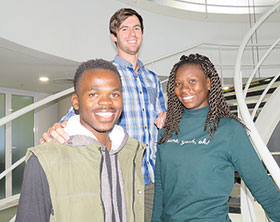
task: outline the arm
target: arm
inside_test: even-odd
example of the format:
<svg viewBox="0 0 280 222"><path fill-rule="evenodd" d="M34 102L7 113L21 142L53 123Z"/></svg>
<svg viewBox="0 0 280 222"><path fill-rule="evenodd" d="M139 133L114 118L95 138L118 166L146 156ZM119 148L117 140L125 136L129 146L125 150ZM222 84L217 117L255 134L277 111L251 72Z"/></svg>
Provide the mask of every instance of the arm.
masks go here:
<svg viewBox="0 0 280 222"><path fill-rule="evenodd" d="M166 110L164 96L161 85L160 81L157 77L157 92L156 105L158 116L158 117L155 121L155 125L160 129L164 127L166 118Z"/></svg>
<svg viewBox="0 0 280 222"><path fill-rule="evenodd" d="M36 156L32 155L26 164L25 168L20 197L16 218L16 222L49 222L50 216L52 210L52 206L50 197L49 188L46 176Z"/></svg>
<svg viewBox="0 0 280 222"><path fill-rule="evenodd" d="M160 129L164 127L166 118L166 112L161 112L158 116L158 117L155 121L155 125Z"/></svg>
<svg viewBox="0 0 280 222"><path fill-rule="evenodd" d="M232 139L232 143L234 143L233 152L233 162L241 177L244 181L246 185L256 199L262 206L270 218L275 221L280 221L280 193L271 179L268 175L257 155L244 129L241 126L240 129L236 129L234 134L239 136Z"/></svg>
<svg viewBox="0 0 280 222"><path fill-rule="evenodd" d="M40 138L40 144L43 144L45 142L50 142L53 138L57 140L58 142L62 144L69 139L69 135L62 129L65 128L67 124L67 121L65 121L61 123L56 123L51 127L49 128L47 132L43 133L42 138Z"/></svg>
<svg viewBox="0 0 280 222"><path fill-rule="evenodd" d="M159 222L161 221L160 217L162 213L162 197L163 193L161 181L161 173L160 160L159 149L156 155L155 175L155 182L154 186L155 186L154 196L153 211L152 218L152 222Z"/></svg>
<svg viewBox="0 0 280 222"><path fill-rule="evenodd" d="M62 129L66 126L68 119L74 115L75 115L75 112L72 106L70 108L67 112L62 118L59 122L60 123L56 123L51 127L49 128L47 132L43 133L42 138L40 138L40 144L44 143L45 142L50 142L53 138L57 140L58 142L62 144L66 142L69 138L69 135L65 133L66 132Z"/></svg>

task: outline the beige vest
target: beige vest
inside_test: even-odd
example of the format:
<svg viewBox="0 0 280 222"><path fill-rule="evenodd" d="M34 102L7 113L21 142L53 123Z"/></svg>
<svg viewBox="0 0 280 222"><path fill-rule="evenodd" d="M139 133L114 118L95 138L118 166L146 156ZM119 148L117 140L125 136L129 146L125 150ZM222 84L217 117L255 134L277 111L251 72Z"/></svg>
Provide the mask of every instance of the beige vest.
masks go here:
<svg viewBox="0 0 280 222"><path fill-rule="evenodd" d="M100 182L100 173L101 154L99 150L99 145L78 146L74 147L60 144L54 140L54 141L29 149L27 153L27 160L32 153L36 155L47 177L54 214L50 221L66 222L95 221L100 222L104 221L103 214L103 210L101 201ZM135 139L129 138L127 143L123 149L118 153L119 160L123 177L127 211L127 221L131 222L135 221L140 222L144 222L144 180L141 171L141 163L144 149L143 145L138 143Z"/></svg>

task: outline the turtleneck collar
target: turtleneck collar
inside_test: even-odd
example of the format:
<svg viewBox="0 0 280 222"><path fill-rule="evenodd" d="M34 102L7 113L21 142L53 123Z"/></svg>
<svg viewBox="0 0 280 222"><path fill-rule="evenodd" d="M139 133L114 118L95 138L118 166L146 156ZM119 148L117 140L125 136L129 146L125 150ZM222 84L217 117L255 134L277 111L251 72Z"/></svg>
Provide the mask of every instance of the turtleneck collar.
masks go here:
<svg viewBox="0 0 280 222"><path fill-rule="evenodd" d="M190 117L206 117L209 109L209 105L206 106L202 108L192 110L190 109L187 109L185 106L184 110L184 114L183 116L187 118Z"/></svg>

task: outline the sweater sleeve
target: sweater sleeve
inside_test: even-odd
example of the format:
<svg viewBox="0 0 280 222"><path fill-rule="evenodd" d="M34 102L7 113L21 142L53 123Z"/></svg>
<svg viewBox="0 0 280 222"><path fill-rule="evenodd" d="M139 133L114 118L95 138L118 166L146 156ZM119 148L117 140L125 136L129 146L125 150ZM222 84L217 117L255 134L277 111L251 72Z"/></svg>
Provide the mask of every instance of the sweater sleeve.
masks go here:
<svg viewBox="0 0 280 222"><path fill-rule="evenodd" d="M49 188L46 176L36 156L32 155L26 164L25 168L20 197L16 218L16 222L49 222L51 211L52 213L52 206L50 197Z"/></svg>
<svg viewBox="0 0 280 222"><path fill-rule="evenodd" d="M280 221L280 193L277 189L271 178L269 177L252 145L246 132L238 123L238 126L234 128L231 139L232 155L232 160L234 165L241 177L244 181L247 187L248 187L252 194L261 205L268 215L273 221Z"/></svg>
<svg viewBox="0 0 280 222"><path fill-rule="evenodd" d="M162 199L163 191L161 181L161 168L159 150L158 151L156 155L155 175L154 194L153 213L152 216L152 222L159 222L162 220L160 219L162 212L162 207L163 209L162 203Z"/></svg>

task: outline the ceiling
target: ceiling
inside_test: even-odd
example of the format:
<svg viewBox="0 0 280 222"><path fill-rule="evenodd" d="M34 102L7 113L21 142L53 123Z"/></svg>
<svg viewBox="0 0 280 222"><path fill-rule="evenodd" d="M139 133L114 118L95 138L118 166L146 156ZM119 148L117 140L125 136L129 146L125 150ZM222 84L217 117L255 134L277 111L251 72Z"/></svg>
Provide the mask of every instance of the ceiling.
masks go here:
<svg viewBox="0 0 280 222"><path fill-rule="evenodd" d="M211 13L220 14L229 14L233 15L236 14L240 15L242 14L259 13L263 13L276 4L277 0L254 0L252 1L242 0L229 1L219 0L166 0L148 0L155 3L160 5L164 5L170 7L190 11L199 12L211 14Z"/></svg>
<svg viewBox="0 0 280 222"><path fill-rule="evenodd" d="M80 63L55 56L25 47L4 39L0 37L0 87L7 88L11 88L52 94L69 88L73 86L73 78L77 68ZM48 77L50 81L46 82L39 81L40 77ZM167 76L159 76L161 81L166 80Z"/></svg>
<svg viewBox="0 0 280 222"><path fill-rule="evenodd" d="M72 80L76 69L79 63L41 52L25 47L4 39L0 38L0 87L20 89L48 93L55 93L73 86L73 82ZM39 78L43 76L49 77L50 82L40 82Z"/></svg>
<svg viewBox="0 0 280 222"><path fill-rule="evenodd" d="M164 15L186 19L193 19L207 21L219 22L223 21L236 22L248 22L248 15L259 17L262 12L266 11L279 1L277 0L237 0L233 1L223 0L140 0L118 0L135 7L142 8L146 10ZM276 13L269 18L270 21L279 21L279 8ZM249 12L244 12L249 4L251 9L247 11ZM208 5L208 7L205 7L205 4ZM253 8L253 5L258 6Z"/></svg>
<svg viewBox="0 0 280 222"><path fill-rule="evenodd" d="M80 62L73 61L52 55L29 48L23 46L0 37L0 87L20 89L38 92L49 93L53 94L73 86L73 77L76 69ZM168 11L170 13L174 16L178 16L181 11L174 12L174 9L166 10L166 5L163 8L154 6L158 4L153 3L154 7L150 7L151 0L144 1L128 0L119 0L125 3L139 7L140 6L146 8L148 2L150 10L164 14ZM40 82L39 78L43 76L49 77L50 82ZM185 16L187 14L193 18L194 14L190 13L184 13ZM163 81L167 77L160 77ZM200 13L200 15L204 13Z"/></svg>

